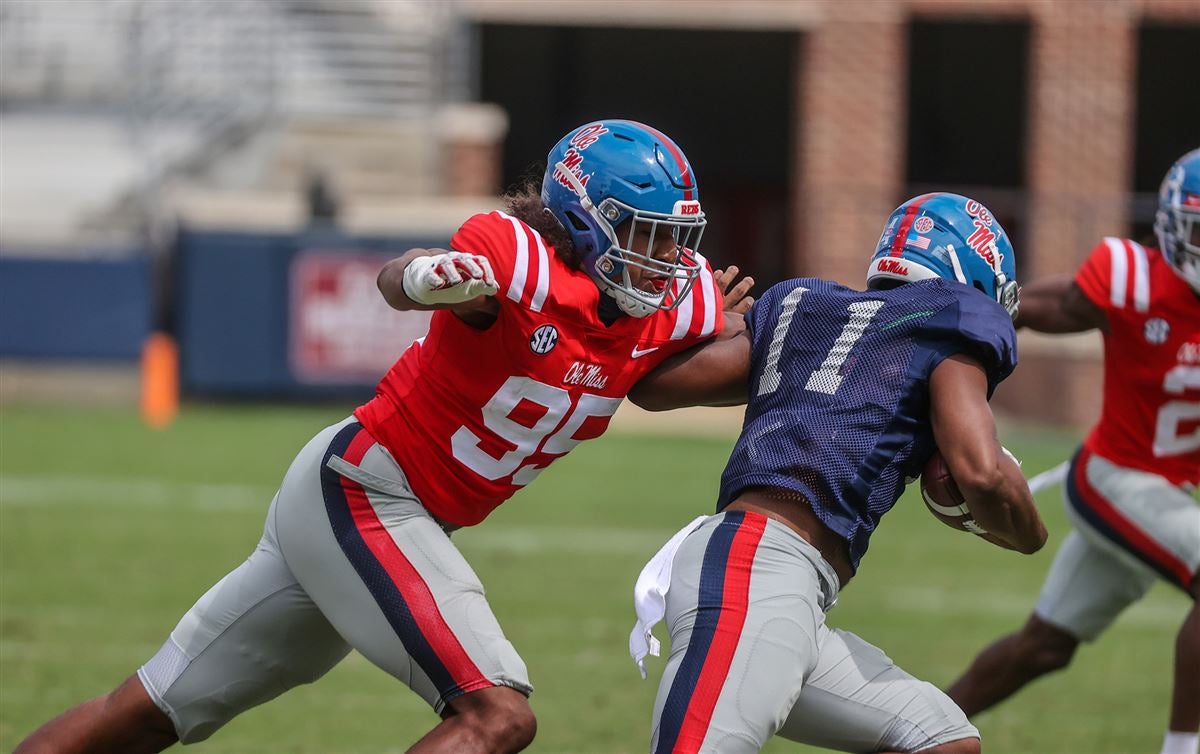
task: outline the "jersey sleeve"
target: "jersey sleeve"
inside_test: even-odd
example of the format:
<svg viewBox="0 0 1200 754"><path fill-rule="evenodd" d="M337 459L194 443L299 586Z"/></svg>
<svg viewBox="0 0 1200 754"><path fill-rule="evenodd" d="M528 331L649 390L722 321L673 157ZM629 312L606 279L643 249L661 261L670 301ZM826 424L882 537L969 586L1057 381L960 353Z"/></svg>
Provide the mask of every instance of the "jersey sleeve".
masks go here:
<svg viewBox="0 0 1200 754"><path fill-rule="evenodd" d="M700 274L688 292L687 296L671 312L671 328L667 342L676 347L670 350L680 350L710 338L720 333L724 326L724 297L717 283L711 266L707 259L699 254L695 254L701 265Z"/></svg>
<svg viewBox="0 0 1200 754"><path fill-rule="evenodd" d="M1144 313L1150 309L1150 256L1145 248L1132 240L1108 237L1094 248L1076 274L1075 283L1092 303L1111 317L1122 311Z"/></svg>
<svg viewBox="0 0 1200 754"><path fill-rule="evenodd" d="M1011 317L1003 307L975 291L964 288L954 301L942 309L924 324L923 333L934 356L928 368L930 373L944 359L957 354L963 354L978 360L988 375L988 389L989 399L996 386L1010 375L1017 365L1016 333Z"/></svg>
<svg viewBox="0 0 1200 754"><path fill-rule="evenodd" d="M489 260L499 288L498 299L518 303L539 312L546 300L549 291L550 261L549 256L552 252L538 233L516 218L498 211L473 215L458 230L450 240L450 247L457 251L485 256Z"/></svg>
<svg viewBox="0 0 1200 754"><path fill-rule="evenodd" d="M1094 247L1076 274L1074 282L1091 302L1105 312L1111 308L1114 265L1119 263L1113 258L1113 250L1108 242L1109 238ZM1120 246L1120 253L1124 255L1124 247Z"/></svg>

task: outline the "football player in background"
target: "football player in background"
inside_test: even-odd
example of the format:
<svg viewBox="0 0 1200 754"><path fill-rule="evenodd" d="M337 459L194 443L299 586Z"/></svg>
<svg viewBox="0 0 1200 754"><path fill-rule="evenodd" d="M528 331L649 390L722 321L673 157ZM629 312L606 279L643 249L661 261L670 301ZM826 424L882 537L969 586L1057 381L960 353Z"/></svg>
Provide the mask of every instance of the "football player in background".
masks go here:
<svg viewBox="0 0 1200 754"><path fill-rule="evenodd" d="M1021 472L999 443L987 399L1017 363L1012 314L1018 302L1012 248L1002 228L982 204L954 194L934 193L913 198L892 213L869 268L865 292L824 280L803 277L774 286L748 311L744 333L672 358L634 389L630 398L650 410L689 404L748 404L742 431L722 477L716 515L698 519L674 537L645 569L635 597L639 618L630 642L635 661L656 650L650 627L665 614L672 645L653 711L653 754L755 753L774 735L838 751L978 753L978 732L944 693L906 673L875 647L850 633L826 627L825 615L860 564L874 530L937 447L980 526L993 543L1028 554L1041 548L1046 535Z"/></svg>
<svg viewBox="0 0 1200 754"><path fill-rule="evenodd" d="M572 130L550 152L544 180L509 198L511 215L499 211L471 217L450 240L451 250L413 249L384 266L377 282L394 309L435 309L428 334L409 348L381 381L375 398L310 440L289 468L267 515L263 538L248 560L218 583L191 608L156 655L114 691L69 710L36 731L17 748L19 753L149 752L206 739L236 715L297 685L321 678L353 648L425 699L443 719L410 752L516 752L528 745L536 731L525 664L498 626L478 578L447 535L453 529L477 524L558 457L601 433L631 386L667 357L723 331L722 293L733 276L717 277L697 249L706 223L691 166L675 143L653 128L630 121L604 120ZM731 291L732 319L739 327L748 280Z"/></svg>
<svg viewBox="0 0 1200 754"><path fill-rule="evenodd" d="M1193 602L1176 639L1173 698L1162 754L1197 754L1200 715L1200 508L1189 493L1200 480L1200 246L1200 149L1181 158L1169 171L1161 187L1155 227L1161 249L1146 248L1128 239L1107 238L1097 245L1076 274L1045 278L1024 287L1018 325L1049 334L1101 330L1104 343L1104 393L1101 417L1069 465L1064 494L1067 513L1074 526L1056 556L1032 615L1021 629L984 649L948 692L970 716L986 710L1040 676L1068 666L1080 641L1094 641L1124 609L1141 598L1159 577L1184 591Z"/></svg>

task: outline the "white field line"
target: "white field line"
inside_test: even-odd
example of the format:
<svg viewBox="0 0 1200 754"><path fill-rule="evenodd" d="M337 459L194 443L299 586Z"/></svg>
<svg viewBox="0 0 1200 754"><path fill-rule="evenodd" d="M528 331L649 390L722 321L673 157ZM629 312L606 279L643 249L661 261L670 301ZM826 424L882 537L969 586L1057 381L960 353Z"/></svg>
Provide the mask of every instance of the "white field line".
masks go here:
<svg viewBox="0 0 1200 754"><path fill-rule="evenodd" d="M16 476L0 475L0 508L76 504L189 507L206 510L265 510L275 490L265 485L199 483L136 478ZM670 529L621 527L507 526L485 524L456 532L452 539L469 557L472 552L609 554L627 556L639 565L650 558L673 533ZM942 586L897 585L886 593L881 606L887 610L916 613L1022 615L1031 611L1038 594L1006 590L991 584L982 590L968 584L959 589ZM1133 625L1176 625L1182 618L1185 606L1182 601L1157 599L1151 594L1120 619Z"/></svg>
<svg viewBox="0 0 1200 754"><path fill-rule="evenodd" d="M976 589L964 584L961 588L942 585L919 586L915 585L899 585L887 591L880 601L880 607L885 614L890 611L921 614L956 615L1026 616L1032 611L1038 596L1036 592L1027 593L997 588L993 584L984 589ZM1119 624L1143 627L1179 626L1187 612L1188 602L1176 598L1165 585L1126 610L1118 619ZM836 619L836 609L831 615Z"/></svg>
<svg viewBox="0 0 1200 754"><path fill-rule="evenodd" d="M1028 484L1031 494L1036 494L1048 487L1053 485L1062 484L1065 480L1069 472L1070 461L1064 461L1054 467L1038 474L1028 480Z"/></svg>
<svg viewBox="0 0 1200 754"><path fill-rule="evenodd" d="M0 507L39 506L62 504L82 504L152 506L184 506L209 509L245 509L257 507L266 508L273 494L272 488L259 485L185 482L144 478L18 476L0 475Z"/></svg>
<svg viewBox="0 0 1200 754"><path fill-rule="evenodd" d="M209 510L266 510L275 490L265 485L202 483L143 478L19 476L1 475L0 480L0 508L37 507L71 504L78 505L189 508ZM672 534L670 529L640 529L624 527L566 527L558 526L516 527L493 526L485 523L481 527L461 530L453 535L454 542L467 551L500 551L516 553L565 552L607 553L651 557Z"/></svg>

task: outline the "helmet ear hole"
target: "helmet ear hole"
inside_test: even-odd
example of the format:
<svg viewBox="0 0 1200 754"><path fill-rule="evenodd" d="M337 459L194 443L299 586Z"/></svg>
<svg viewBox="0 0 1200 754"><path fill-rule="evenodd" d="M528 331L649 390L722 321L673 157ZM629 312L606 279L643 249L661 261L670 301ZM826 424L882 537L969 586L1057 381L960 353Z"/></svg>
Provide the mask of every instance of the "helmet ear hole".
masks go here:
<svg viewBox="0 0 1200 754"><path fill-rule="evenodd" d="M973 283L973 287L985 295L989 295L980 281L976 280Z"/></svg>
<svg viewBox="0 0 1200 754"><path fill-rule="evenodd" d="M585 222L579 216L574 213L569 212L566 213L569 220L576 231L585 232L589 230L589 228Z"/></svg>

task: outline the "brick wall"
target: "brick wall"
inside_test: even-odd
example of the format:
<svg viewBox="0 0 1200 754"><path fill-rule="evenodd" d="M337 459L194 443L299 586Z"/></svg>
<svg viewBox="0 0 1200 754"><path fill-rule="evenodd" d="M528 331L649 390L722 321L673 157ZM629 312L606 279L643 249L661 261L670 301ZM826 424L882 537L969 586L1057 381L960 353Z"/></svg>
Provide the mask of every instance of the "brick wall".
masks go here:
<svg viewBox="0 0 1200 754"><path fill-rule="evenodd" d="M1135 18L1113 3L1095 3L1096 13L1077 14L1075 3L1058 3L1044 6L1033 18L1029 133L1026 154L1031 216L1026 255L1037 275L1073 270L1083 253L1104 235L1125 233L1127 226L1127 196L1133 164L1136 44Z"/></svg>
<svg viewBox="0 0 1200 754"><path fill-rule="evenodd" d="M832 3L825 21L805 35L796 78L799 87L797 177L793 237L800 241L790 272L801 274L816 274L850 284L860 284L871 252L904 184L904 171L907 34L899 4ZM862 13L873 8L888 12Z"/></svg>
<svg viewBox="0 0 1200 754"><path fill-rule="evenodd" d="M873 249L886 214L904 197L905 175L906 24L914 14L924 19L1027 18L1032 28L1026 155L1030 214L1021 278L1071 271L1103 235L1128 233L1127 199L1133 162L1137 27L1144 19L1200 21L1200 0L1091 0L1087 2L1046 2L1042 0L911 0L887 3L830 0L820 21L804 31L798 81L796 185L792 200L796 243L790 271L827 277L860 286L867 256ZM1022 335L1022 367L997 397L997 405L1021 416L1082 427L1095 419L1100 397L1101 374L1099 341L1068 350Z"/></svg>

